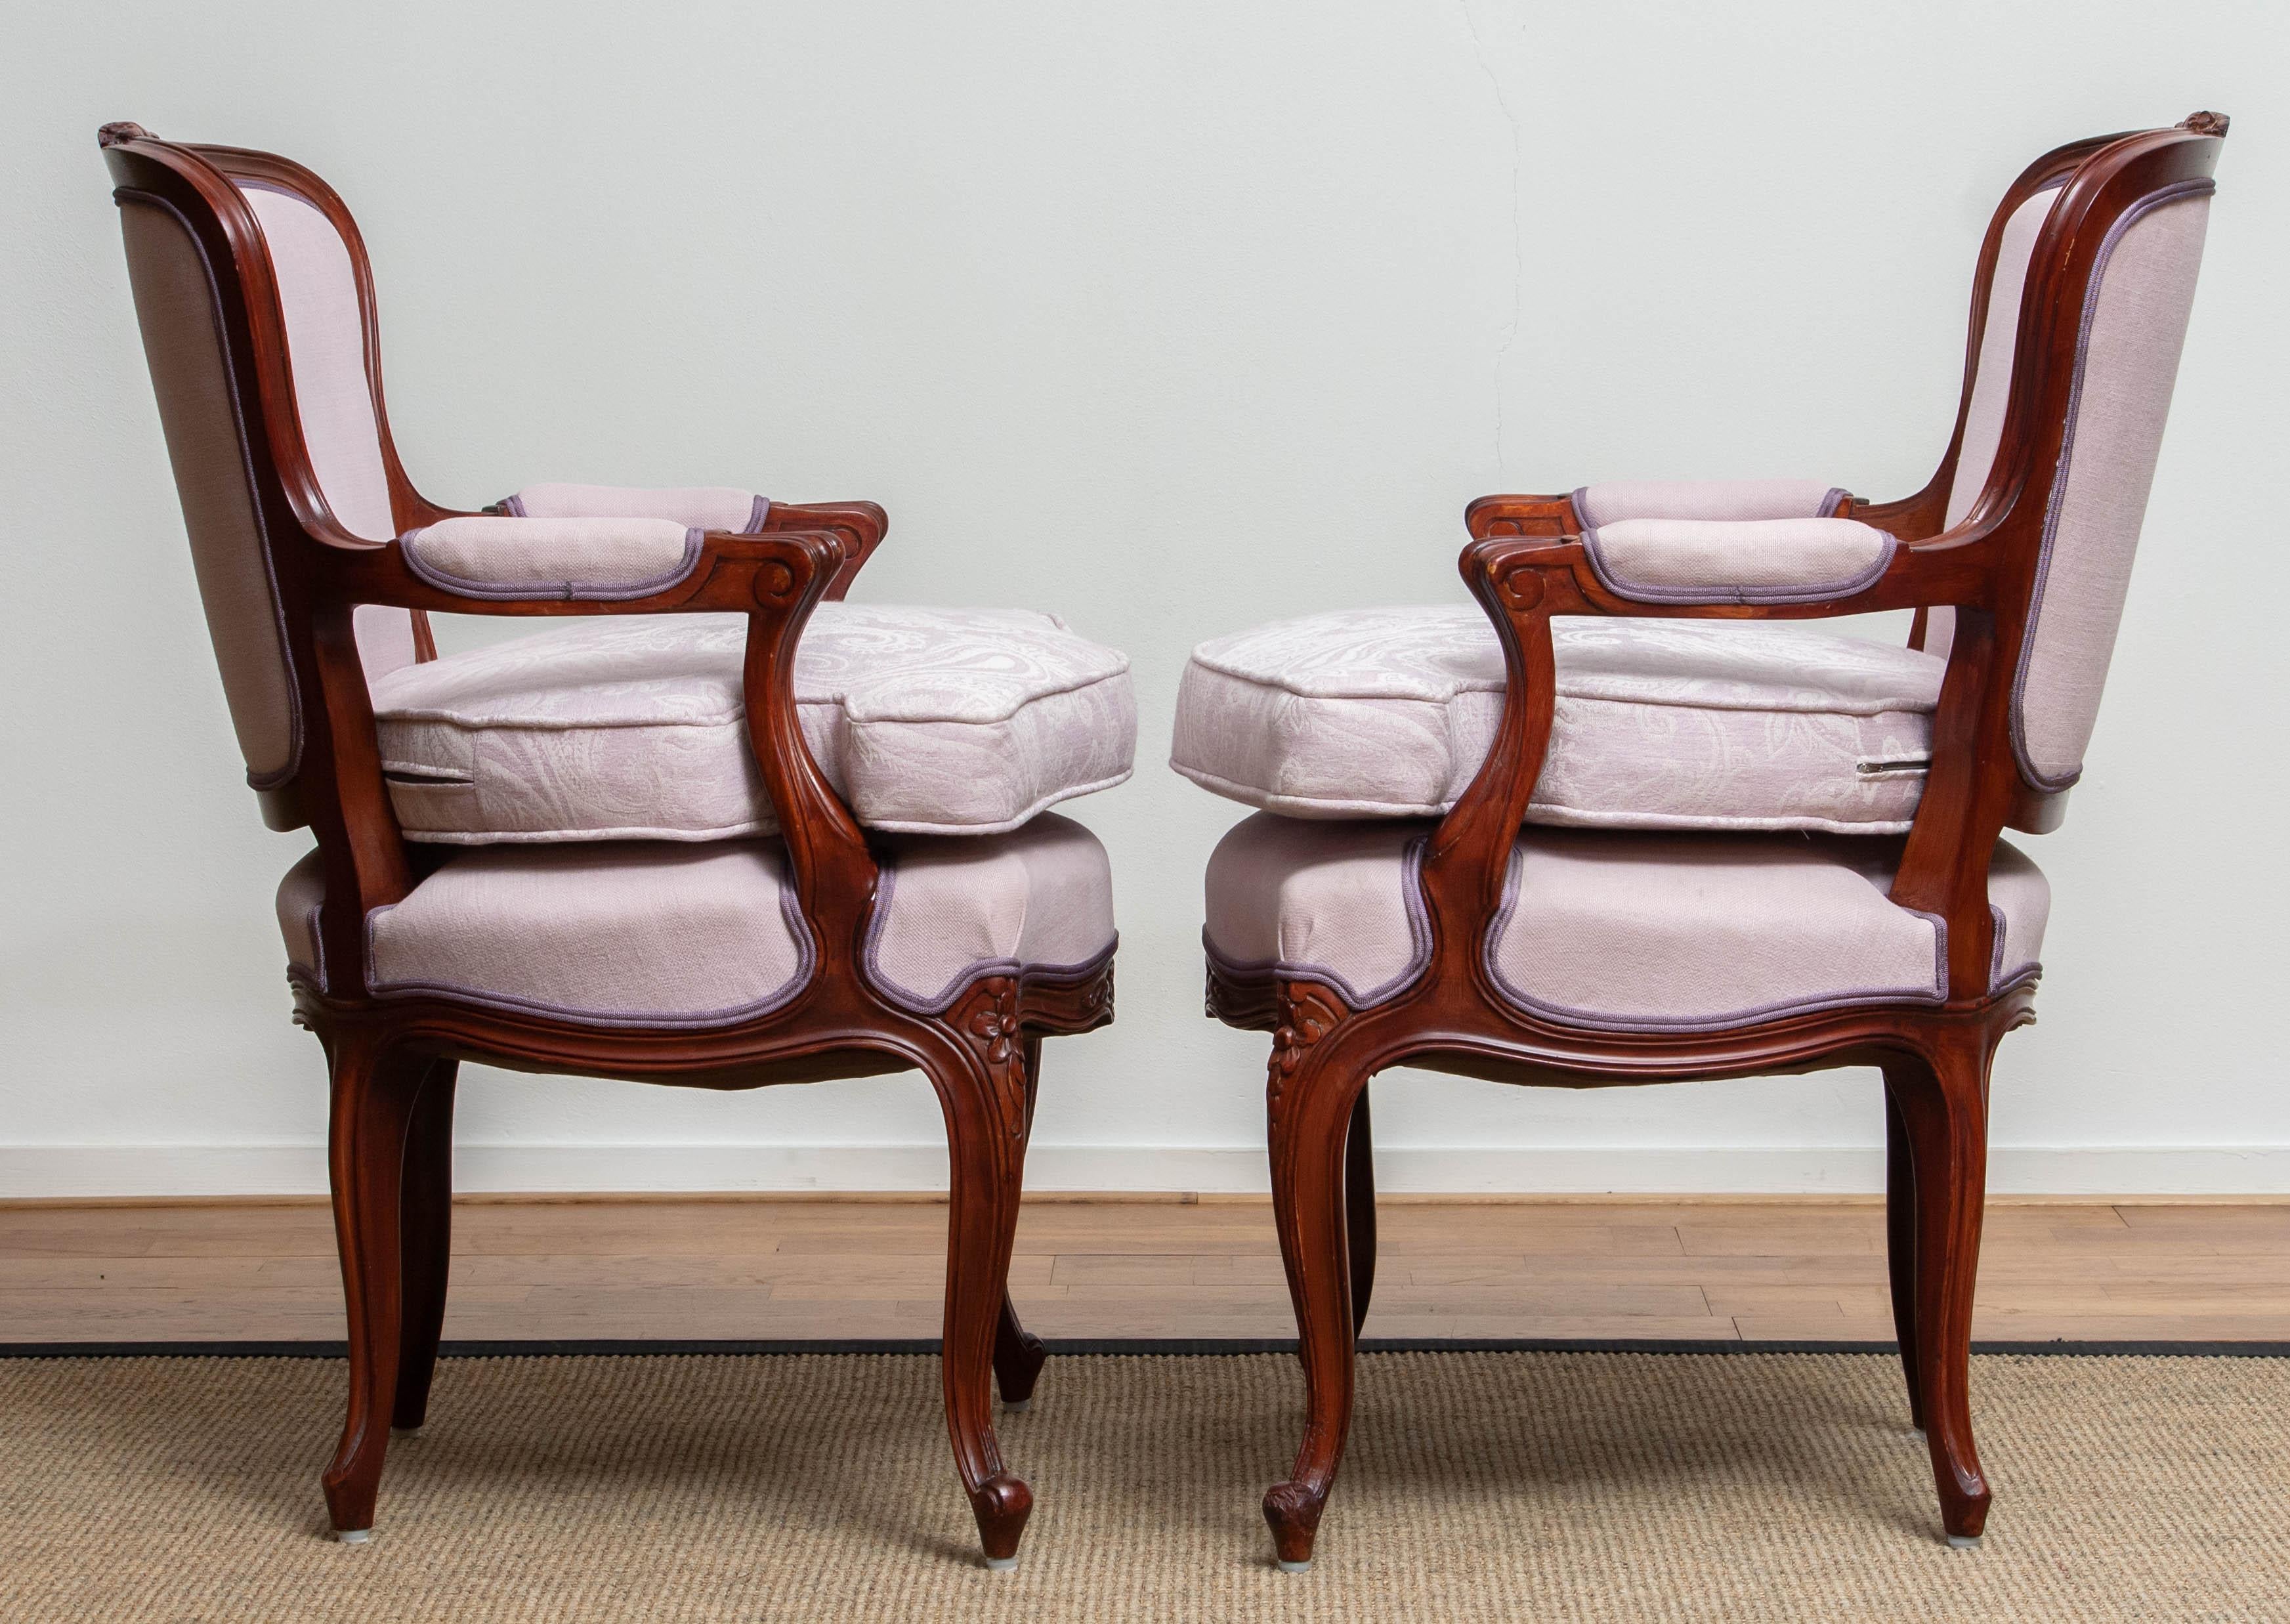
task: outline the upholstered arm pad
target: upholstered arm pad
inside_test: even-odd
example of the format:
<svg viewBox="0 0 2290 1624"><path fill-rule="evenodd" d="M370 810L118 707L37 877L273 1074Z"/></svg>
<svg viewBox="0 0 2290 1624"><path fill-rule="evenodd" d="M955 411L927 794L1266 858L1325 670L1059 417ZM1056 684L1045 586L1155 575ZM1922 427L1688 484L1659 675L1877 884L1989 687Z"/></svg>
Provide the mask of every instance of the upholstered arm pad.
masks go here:
<svg viewBox="0 0 2290 1624"><path fill-rule="evenodd" d="M1845 490L1807 480L1750 480L1743 481L1637 481L1600 483L1579 488L1571 496L1576 515L1585 529L1633 520L1675 520L1749 521L1826 517L1840 512L1848 498Z"/></svg>
<svg viewBox="0 0 2290 1624"><path fill-rule="evenodd" d="M701 530L751 534L762 532L771 504L765 498L746 490L730 487L637 488L557 483L531 484L501 501L500 510L508 516L541 519L583 518L656 518Z"/></svg>
<svg viewBox="0 0 2290 1624"><path fill-rule="evenodd" d="M606 601L645 597L675 585L690 574L701 557L704 531L670 520L649 517L554 518L479 516L451 518L406 533L399 541L409 571L432 586L463 597L498 600L548 598Z"/></svg>
<svg viewBox="0 0 2290 1624"><path fill-rule="evenodd" d="M1619 521L1584 531L1585 555L1603 586L1619 596L1645 603L1693 604L1780 604L1820 602L1850 596L1872 585L1886 571L1897 547L1894 537L1857 521L1831 518L1796 518L1740 523L1695 519L1640 519Z"/></svg>

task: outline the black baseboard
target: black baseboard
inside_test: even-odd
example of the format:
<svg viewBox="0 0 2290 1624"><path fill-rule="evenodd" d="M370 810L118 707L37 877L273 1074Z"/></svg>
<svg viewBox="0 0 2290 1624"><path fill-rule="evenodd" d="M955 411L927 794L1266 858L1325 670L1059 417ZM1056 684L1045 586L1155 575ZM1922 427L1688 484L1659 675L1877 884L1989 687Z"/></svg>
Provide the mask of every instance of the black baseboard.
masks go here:
<svg viewBox="0 0 2290 1624"><path fill-rule="evenodd" d="M607 1340L567 1339L446 1340L439 1349L445 1358L675 1356L937 1355L941 1345L935 1338L780 1340L645 1339ZM1361 1353L1613 1353L1685 1355L1813 1354L1894 1355L1895 1345L1887 1341L1774 1341L1601 1339L1365 1339L1358 1344ZM108 1341L0 1343L0 1358L343 1358L347 1349L340 1340L273 1341ZM2078 1356L2290 1357L2290 1342L2195 1340L2057 1340L2041 1341L1976 1341L1974 1354ZM1294 1339L1047 1339L1044 1342L1050 1354L1141 1356L1206 1356L1295 1353Z"/></svg>

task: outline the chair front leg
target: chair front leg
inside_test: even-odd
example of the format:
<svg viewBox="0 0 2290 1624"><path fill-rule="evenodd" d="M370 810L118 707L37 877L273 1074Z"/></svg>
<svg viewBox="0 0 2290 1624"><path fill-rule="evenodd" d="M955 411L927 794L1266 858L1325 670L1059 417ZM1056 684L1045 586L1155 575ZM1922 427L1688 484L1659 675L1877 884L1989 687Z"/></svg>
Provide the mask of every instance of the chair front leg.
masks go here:
<svg viewBox="0 0 2290 1624"><path fill-rule="evenodd" d="M430 1063L363 1030L338 1035L329 1046L332 1071L329 1172L345 1289L349 1380L347 1418L338 1449L322 1480L332 1527L344 1542L363 1542L371 1531L396 1390L403 1308L403 1177L412 1125Z"/></svg>
<svg viewBox="0 0 2290 1624"><path fill-rule="evenodd" d="M1338 1034L1349 1012L1332 992L1313 983L1283 982L1268 1080L1269 1136L1274 1212L1300 1334L1300 1350L1307 1389L1307 1427L1289 1478L1269 1490L1262 1503L1281 1568L1293 1572L1309 1566L1318 1528L1347 1439L1354 1394L1355 1325L1346 1207L1347 1144L1365 1073L1346 1057Z"/></svg>
<svg viewBox="0 0 2290 1624"><path fill-rule="evenodd" d="M997 977L981 983L945 1017L962 1042L929 1068L948 1127L950 1172L949 1228L941 1374L949 1431L989 1569L1014 1568L1020 1541L1033 1505L1029 1487L1004 1466L991 1420L997 1334L1005 1313L1007 1276L1020 1203L1028 1129L1026 1057L1016 1022L1014 982Z"/></svg>
<svg viewBox="0 0 2290 1624"><path fill-rule="evenodd" d="M1920 1063L1886 1071L1905 1128L1912 1165L1915 1212L1914 1299L1917 1382L1945 1530L1950 1545L1973 1546L1981 1539L1992 1496L1978 1457L1969 1412L1969 1348L1983 1208L1987 1137L1987 1084L1994 1039L1975 1029L1943 1033Z"/></svg>
<svg viewBox="0 0 2290 1624"><path fill-rule="evenodd" d="M1035 1387L1047 1354L1040 1340L1026 1331L1017 1316L1008 1291L1005 1269L993 1357L996 1383L1005 1409L1019 1412L1029 1409ZM1023 1039L1021 1053L1025 1069L1025 1112L1029 1137L1038 1092L1042 1041L1040 1034L1029 1032Z"/></svg>
<svg viewBox="0 0 2290 1624"><path fill-rule="evenodd" d="M401 1198L402 1309L392 1427L400 1431L413 1431L424 1425L447 1298L452 1221L452 1130L459 1063L439 1059L428 1067L409 1129Z"/></svg>

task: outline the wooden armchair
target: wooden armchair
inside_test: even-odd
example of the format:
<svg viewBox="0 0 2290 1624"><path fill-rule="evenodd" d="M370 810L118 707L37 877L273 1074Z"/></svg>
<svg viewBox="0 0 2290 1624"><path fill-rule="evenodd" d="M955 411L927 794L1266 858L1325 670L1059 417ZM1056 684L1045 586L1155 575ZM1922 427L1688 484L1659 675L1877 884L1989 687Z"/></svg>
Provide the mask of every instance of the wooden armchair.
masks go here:
<svg viewBox="0 0 2290 1624"><path fill-rule="evenodd" d="M172 144L119 124L100 135L120 207L135 299L233 722L268 823L316 835L278 893L296 1015L324 1044L332 1072L331 1175L348 1312L348 1421L323 1484L333 1528L354 1542L371 1530L389 1429L422 1424L446 1300L452 1113L459 1061L727 1090L920 1069L942 1103L952 1166L943 1361L947 1423L989 1566L1012 1564L1032 1499L997 1451L989 1381L1023 1404L1044 1358L1011 1309L1005 1284L1044 1036L1085 1032L1111 1020L1114 938L1106 855L1087 831L1041 808L1125 776L1134 728L1125 661L1042 617L836 605L885 528L871 503L790 508L728 491L626 492L542 487L489 515L454 514L417 494L394 452L383 408L371 278L355 226L333 193L299 164L237 148ZM422 620L430 612L555 619L558 627L470 657L436 660ZM981 641L1033 661L984 697L957 680ZM867 684L884 690L937 694L941 711L902 711Z"/></svg>
<svg viewBox="0 0 2290 1624"><path fill-rule="evenodd" d="M1967 1356L1983 1196L1990 1064L2003 1034L2031 1020L2048 893L2040 872L1999 834L2056 827L2091 732L2158 448L2197 274L2224 118L2200 113L2181 126L2076 143L2038 162L2008 194L1982 248L1964 401L1943 465L1927 490L1898 503L1862 504L1819 484L1619 487L1473 502L1461 570L1493 635L1446 611L1364 612L1287 622L1202 645L1181 698L1175 765L1202 783L1263 809L1221 844L1208 871L1208 1009L1229 1023L1273 1032L1267 1103L1276 1218L1301 1333L1309 1419L1293 1471L1264 1500L1282 1565L1308 1564L1350 1423L1354 1345L1373 1288L1375 1248L1367 1080L1401 1064L1512 1083L1582 1087L1876 1067L1886 1084L1893 1301L1913 1421L1926 1434L1949 1541L1977 1542L1991 1501L1970 1425ZM1918 650L1777 634L1733 623L1916 608Z"/></svg>

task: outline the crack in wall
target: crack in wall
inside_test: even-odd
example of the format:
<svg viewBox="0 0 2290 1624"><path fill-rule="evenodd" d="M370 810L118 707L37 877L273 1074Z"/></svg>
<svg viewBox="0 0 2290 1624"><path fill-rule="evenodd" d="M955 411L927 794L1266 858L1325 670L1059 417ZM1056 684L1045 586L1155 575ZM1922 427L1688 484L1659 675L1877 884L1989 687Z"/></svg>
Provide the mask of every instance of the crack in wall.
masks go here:
<svg viewBox="0 0 2290 1624"><path fill-rule="evenodd" d="M1523 224L1519 195L1522 167L1521 128L1501 77L1488 58L1471 0L1456 0L1469 36L1473 58L1491 87L1499 112L1509 128L1510 143L1509 199L1512 255L1511 297L1508 318L1493 358L1493 436L1496 467L1499 471L1503 464L1505 429L1504 412L1507 364L1522 322L1524 268Z"/></svg>

